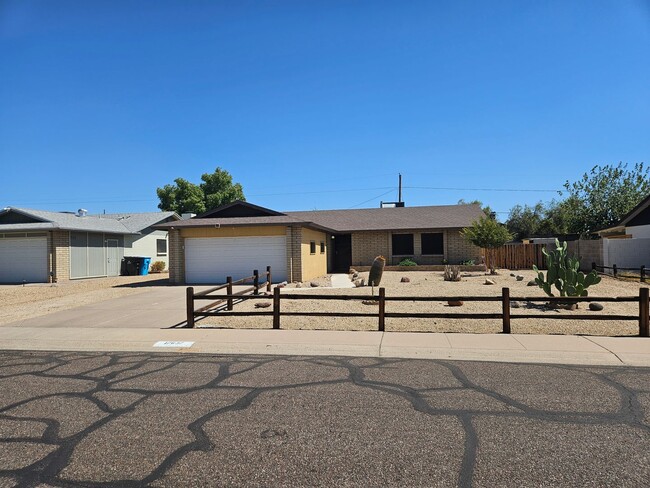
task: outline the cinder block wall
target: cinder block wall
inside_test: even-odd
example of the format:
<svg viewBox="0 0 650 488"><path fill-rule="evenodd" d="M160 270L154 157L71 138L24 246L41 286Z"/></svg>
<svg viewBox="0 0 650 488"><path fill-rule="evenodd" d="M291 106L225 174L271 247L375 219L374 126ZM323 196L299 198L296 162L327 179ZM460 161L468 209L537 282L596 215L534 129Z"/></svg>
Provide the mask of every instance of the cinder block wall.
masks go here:
<svg viewBox="0 0 650 488"><path fill-rule="evenodd" d="M580 259L580 269L583 271L590 271L592 262L594 262L598 265L604 265L603 244L603 239L591 240L585 240L581 239L574 241L569 241L567 247L569 254L578 256ZM550 248L555 249L554 244Z"/></svg>
<svg viewBox="0 0 650 488"><path fill-rule="evenodd" d="M184 240L181 236L180 229L170 229L168 235L168 247L169 269L169 282L175 284L185 284L184 254Z"/></svg>

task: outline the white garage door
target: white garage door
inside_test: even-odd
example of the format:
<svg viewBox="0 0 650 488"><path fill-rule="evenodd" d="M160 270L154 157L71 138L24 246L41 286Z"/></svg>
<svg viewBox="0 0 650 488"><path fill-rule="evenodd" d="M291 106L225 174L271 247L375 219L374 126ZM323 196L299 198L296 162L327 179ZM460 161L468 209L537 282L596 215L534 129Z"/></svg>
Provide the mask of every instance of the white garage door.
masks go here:
<svg viewBox="0 0 650 488"><path fill-rule="evenodd" d="M43 238L4 238L0 239L0 282L6 283L35 282L48 282L47 251L47 241L44 236Z"/></svg>
<svg viewBox="0 0 650 488"><path fill-rule="evenodd" d="M252 275L254 268L263 274L268 266L272 266L272 282L284 282L287 278L286 263L286 238L283 236L272 237L205 238L185 238L185 275L187 283L211 284L225 283L227 276L232 276L234 281ZM259 281L265 281L262 277Z"/></svg>

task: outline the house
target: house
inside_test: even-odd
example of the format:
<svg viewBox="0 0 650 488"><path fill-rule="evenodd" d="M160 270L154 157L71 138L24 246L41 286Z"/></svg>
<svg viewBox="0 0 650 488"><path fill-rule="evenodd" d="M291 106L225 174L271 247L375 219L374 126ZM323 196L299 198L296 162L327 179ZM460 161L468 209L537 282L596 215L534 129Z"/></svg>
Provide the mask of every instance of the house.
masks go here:
<svg viewBox="0 0 650 488"><path fill-rule="evenodd" d="M616 226L597 231L602 238L602 265L609 267L615 265L619 268L626 268L639 269L642 265L650 269L650 195L643 200L618 222Z"/></svg>
<svg viewBox="0 0 650 488"><path fill-rule="evenodd" d="M124 256L146 256L156 260L167 260L167 232L151 228L156 224L178 220L178 215L173 212L163 212L108 215L88 215L84 209L77 212L53 212L9 207L0 211L0 283L41 282L54 282L80 278L115 276L120 275L121 261Z"/></svg>
<svg viewBox="0 0 650 488"><path fill-rule="evenodd" d="M405 258L412 258L419 264L459 263L463 261L479 259L480 250L466 241L460 234L461 229L470 225L484 215L479 205L460 205L380 208L351 210L280 212L241 201L236 201L189 219L157 225L156 228L169 231L170 256L169 266L171 283L223 283L228 275L235 279L251 275L254 269L261 271L271 265L273 281L304 281L333 272L347 272L351 266L370 265L377 255L385 256L389 264L396 264Z"/></svg>

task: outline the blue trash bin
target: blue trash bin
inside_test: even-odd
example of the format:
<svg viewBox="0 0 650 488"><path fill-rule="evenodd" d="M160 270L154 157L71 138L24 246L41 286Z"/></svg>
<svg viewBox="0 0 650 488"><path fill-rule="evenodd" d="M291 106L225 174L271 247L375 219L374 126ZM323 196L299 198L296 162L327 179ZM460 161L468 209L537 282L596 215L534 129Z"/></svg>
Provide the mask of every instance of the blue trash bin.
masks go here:
<svg viewBox="0 0 650 488"><path fill-rule="evenodd" d="M151 259L150 257L142 257L140 258L141 262L140 271L139 275L148 275Z"/></svg>

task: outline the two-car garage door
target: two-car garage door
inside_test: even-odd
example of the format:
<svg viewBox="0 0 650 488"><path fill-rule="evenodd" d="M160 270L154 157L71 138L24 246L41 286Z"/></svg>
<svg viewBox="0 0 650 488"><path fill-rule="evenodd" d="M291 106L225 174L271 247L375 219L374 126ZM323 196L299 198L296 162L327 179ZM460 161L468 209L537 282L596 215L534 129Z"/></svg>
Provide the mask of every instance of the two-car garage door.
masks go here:
<svg viewBox="0 0 650 488"><path fill-rule="evenodd" d="M262 237L185 238L185 277L187 283L207 284L224 283L227 276L231 276L234 281L251 275L254 269L259 270L260 274L264 273L267 266L272 266L272 282L286 281L287 277L286 237L282 236Z"/></svg>
<svg viewBox="0 0 650 488"><path fill-rule="evenodd" d="M0 283L19 283L24 281L32 283L48 281L47 242L46 237L36 237L32 238L4 238L0 239Z"/></svg>

